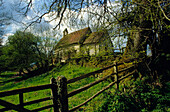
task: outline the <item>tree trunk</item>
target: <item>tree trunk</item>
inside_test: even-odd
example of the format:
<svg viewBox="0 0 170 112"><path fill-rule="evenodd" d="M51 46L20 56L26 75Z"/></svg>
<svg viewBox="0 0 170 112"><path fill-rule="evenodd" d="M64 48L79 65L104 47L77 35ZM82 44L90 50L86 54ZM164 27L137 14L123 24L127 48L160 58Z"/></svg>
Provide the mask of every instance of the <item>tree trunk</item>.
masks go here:
<svg viewBox="0 0 170 112"><path fill-rule="evenodd" d="M127 45L125 50L124 54L128 54L131 55L136 58L141 57L147 56L146 55L146 48L147 46L146 41L147 39L145 35L143 35L143 32L145 31L142 31L138 28L134 29L136 30L131 30L131 33L129 38L128 39Z"/></svg>

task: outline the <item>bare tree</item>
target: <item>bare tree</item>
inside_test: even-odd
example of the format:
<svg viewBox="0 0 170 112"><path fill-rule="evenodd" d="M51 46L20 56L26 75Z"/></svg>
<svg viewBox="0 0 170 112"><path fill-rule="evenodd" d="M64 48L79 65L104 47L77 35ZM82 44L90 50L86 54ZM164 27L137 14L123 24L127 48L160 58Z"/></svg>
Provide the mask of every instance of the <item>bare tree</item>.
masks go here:
<svg viewBox="0 0 170 112"><path fill-rule="evenodd" d="M17 10L22 14L26 16L33 12L32 20L28 22L26 29L36 23L39 23L43 21L49 22L53 22L56 24L53 29L59 28L65 22L66 24L69 23L68 26L73 26L71 27L77 26L81 28L83 26L93 26L94 29L101 28L106 28L112 30L113 35L118 37L123 36L128 39L126 51L125 53L130 54L131 56L135 55L138 57L143 57L146 50L146 44L149 44L151 46L152 56L152 64L162 52L170 53L165 49L169 47L167 42L169 42L168 35L169 28L168 24L170 15L168 10L169 10L169 0L131 0L133 1L125 0L120 0L117 3L110 0L43 0L42 3L43 3L41 7L37 7L38 1L34 0L20 0L20 10Z"/></svg>
<svg viewBox="0 0 170 112"><path fill-rule="evenodd" d="M35 16L34 16L32 21L28 24L27 28L32 25L36 23L40 23L43 19L43 18L47 16L52 18L49 18L48 22L56 21L57 19L57 23L54 29L59 28L61 24L65 19L69 19L69 20L72 26L73 25L77 24L77 20L80 20L79 23L89 25L90 23L89 21L93 22L91 18L95 16L96 20L100 22L97 23L104 24L110 21L109 17L105 16L105 14L113 14L114 11L110 12L109 7L111 10L111 1L105 0L93 0L95 1L87 0L51 0L47 2L46 0L43 0L42 3L43 8L39 9L37 9L36 5L38 2L30 0L29 1L25 1L21 0L21 1L19 4L25 3L25 6L22 6L19 11L24 15L26 16L27 15L32 11L34 11ZM83 17L84 18L82 14L83 14L86 12L87 17L88 15L88 20L86 23L83 21L81 21ZM98 10L99 9L102 11L98 12L94 12L94 10ZM108 3L110 3L110 6L107 6ZM65 18L65 15L67 15L67 18ZM92 8L91 9L91 10L88 9Z"/></svg>

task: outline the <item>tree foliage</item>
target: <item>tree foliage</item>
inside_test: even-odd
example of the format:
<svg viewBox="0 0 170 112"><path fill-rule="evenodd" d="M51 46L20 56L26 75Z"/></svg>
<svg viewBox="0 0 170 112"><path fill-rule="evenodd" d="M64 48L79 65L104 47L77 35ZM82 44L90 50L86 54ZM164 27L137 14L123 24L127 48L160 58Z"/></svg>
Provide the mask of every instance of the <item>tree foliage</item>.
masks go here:
<svg viewBox="0 0 170 112"><path fill-rule="evenodd" d="M44 0L42 2L42 7L37 7L37 5L40 2L35 0L30 0L26 1L22 0L18 2L21 9L19 12L25 16L29 16L29 13L33 13L31 9L35 9L33 14L35 15L29 23L26 28L27 28L36 23L39 23L43 21L49 22L53 22L57 23L54 29L58 28L68 19L68 26L73 27L76 25L86 26L92 24L96 29L100 27L101 28L105 28L111 30L111 31L115 37L120 37L122 36L128 40L125 54L135 57L146 57L146 45L149 44L151 49L152 58L147 62L148 68L154 75L156 70L155 65L156 61L162 53L166 53L165 55L169 54L170 52L169 50L166 50L170 47L169 45L170 39L168 38L169 34L169 0L121 0L117 1L105 0L78 0L80 1L74 0L52 0L48 1ZM37 45L37 49L39 48ZM45 18L50 17L47 19ZM43 47L40 48L44 49ZM39 52L41 51L36 51Z"/></svg>
<svg viewBox="0 0 170 112"><path fill-rule="evenodd" d="M141 51L140 47L144 47L145 44L145 47L147 42L150 46L152 51L152 56L155 57L159 54L158 53L164 49L165 50L162 45L165 43L161 40L163 40L168 36L167 33L169 29L168 27L169 27L167 18L164 17L164 15L161 10L163 8L167 15L169 15L168 1L165 0L160 3L159 0L150 0L152 1L144 0L139 0L135 1L123 1L122 3L124 4L122 8L123 12L125 12L126 13L121 13L121 17L120 15L122 25L127 27L125 28L128 29L131 34L130 33L129 43L133 44L134 48L138 51L140 49ZM146 50L146 47L142 49L142 50ZM123 10L123 9L127 9L128 10ZM160 6L161 4L161 8L160 10Z"/></svg>
<svg viewBox="0 0 170 112"><path fill-rule="evenodd" d="M168 87L168 83L166 84L165 88L156 87L154 88L149 84L138 79L139 80L132 82L135 84L131 84L130 87L126 86L126 92L124 92L120 91L115 94L110 93L106 93L105 96L104 102L98 110L97 112L113 111L120 112L128 111L129 112L167 112L169 107L169 105L168 103L170 102L169 97L170 97L167 93L169 92L169 89L165 89L170 87ZM131 89L128 90L128 88L132 88L133 85L133 89L129 90Z"/></svg>
<svg viewBox="0 0 170 112"><path fill-rule="evenodd" d="M38 69L40 67L48 67L53 61L53 49L56 41L55 40L50 38L51 37L46 37L34 36L32 33L28 32L17 31L14 35L8 37L8 40L6 44L2 49L2 56L0 57L2 61L1 60L1 65L2 65L1 69L18 70L21 72L24 72L24 70L31 71L28 69L32 67L32 65L37 65Z"/></svg>
<svg viewBox="0 0 170 112"><path fill-rule="evenodd" d="M20 70L21 73L25 67L25 69L26 69L30 67L30 64L36 62L37 60L36 48L35 48L34 44L37 43L37 39L33 34L26 32L17 31L15 34L9 37L8 36L8 41L6 45L4 46L2 51L3 55L0 57L4 59L4 64L5 68L11 69L14 70Z"/></svg>
<svg viewBox="0 0 170 112"><path fill-rule="evenodd" d="M169 13L169 2L166 0L158 1L160 0L140 0L130 1L126 0L128 1L122 1L123 6L122 8L122 12L119 17L121 21L117 24L121 23L123 32L125 31L127 33L128 31L128 39L126 51L125 53L129 54L135 57L146 58L146 47L147 43L150 46L152 55L150 59L146 62L146 65L150 73L154 80L158 78L160 75L167 76L164 74L168 74L166 64L169 62L165 56L169 54L170 54L170 50L168 48L170 47L168 43L170 42L169 35ZM167 71L165 73L161 72L163 71Z"/></svg>

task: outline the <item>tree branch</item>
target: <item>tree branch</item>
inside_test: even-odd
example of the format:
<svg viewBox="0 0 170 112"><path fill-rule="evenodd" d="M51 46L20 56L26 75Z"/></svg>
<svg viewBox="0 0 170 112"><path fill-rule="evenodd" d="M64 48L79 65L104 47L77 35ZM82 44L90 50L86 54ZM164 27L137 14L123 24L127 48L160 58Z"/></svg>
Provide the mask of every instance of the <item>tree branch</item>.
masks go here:
<svg viewBox="0 0 170 112"><path fill-rule="evenodd" d="M32 0L30 0L27 6L26 10L24 14L25 15L28 13L29 7L32 7Z"/></svg>
<svg viewBox="0 0 170 112"><path fill-rule="evenodd" d="M60 25L65 11L66 11L67 5L67 0L65 0L65 5L63 11L62 11L60 19L58 24L53 28L54 30L59 26L60 29Z"/></svg>
<svg viewBox="0 0 170 112"><path fill-rule="evenodd" d="M160 8L165 18L170 21L170 19L168 18L163 10L160 5L160 1L158 0L158 5Z"/></svg>

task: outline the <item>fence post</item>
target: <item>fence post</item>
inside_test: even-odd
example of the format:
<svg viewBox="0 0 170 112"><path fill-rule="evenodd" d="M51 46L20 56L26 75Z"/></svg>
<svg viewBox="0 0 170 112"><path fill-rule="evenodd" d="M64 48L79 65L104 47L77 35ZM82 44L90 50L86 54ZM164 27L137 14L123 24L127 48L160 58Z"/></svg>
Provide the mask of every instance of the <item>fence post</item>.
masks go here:
<svg viewBox="0 0 170 112"><path fill-rule="evenodd" d="M114 70L116 74L115 77L116 84L115 85L117 90L119 90L119 81L118 70L117 63L118 62L114 61L115 67L114 65Z"/></svg>
<svg viewBox="0 0 170 112"><path fill-rule="evenodd" d="M134 72L133 76L135 79L135 80L139 77L138 70L138 60L136 59L134 60L134 64L135 74Z"/></svg>
<svg viewBox="0 0 170 112"><path fill-rule="evenodd" d="M54 112L59 112L59 107L58 103L59 105L58 100L58 90L57 92L58 89L57 84L55 78L51 78L51 80L50 80L52 85L51 92L52 92L53 100L54 108Z"/></svg>
<svg viewBox="0 0 170 112"><path fill-rule="evenodd" d="M23 93L19 93L19 99L20 105L23 109Z"/></svg>
<svg viewBox="0 0 170 112"><path fill-rule="evenodd" d="M63 76L59 76L57 79L58 90L59 100L59 111L62 112L68 112L68 100L67 85L67 79Z"/></svg>

